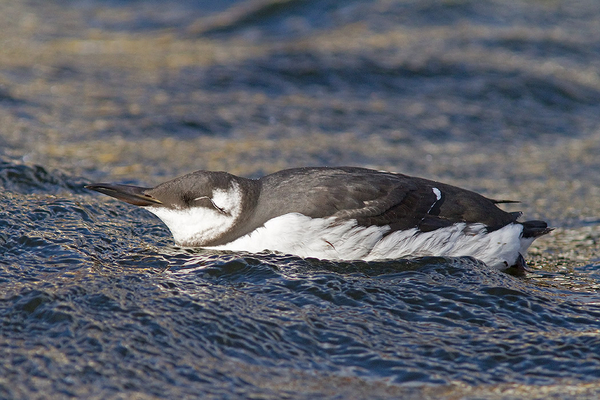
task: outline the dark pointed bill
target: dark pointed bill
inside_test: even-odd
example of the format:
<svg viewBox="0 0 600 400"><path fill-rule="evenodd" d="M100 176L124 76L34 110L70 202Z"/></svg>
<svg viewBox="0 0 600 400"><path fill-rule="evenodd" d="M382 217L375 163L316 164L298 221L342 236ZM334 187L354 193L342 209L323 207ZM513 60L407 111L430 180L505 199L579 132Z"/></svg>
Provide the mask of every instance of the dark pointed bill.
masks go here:
<svg viewBox="0 0 600 400"><path fill-rule="evenodd" d="M85 188L99 192L125 202L138 206L149 206L162 204L160 201L145 193L149 188L140 187L129 185L102 183L98 183L85 186Z"/></svg>

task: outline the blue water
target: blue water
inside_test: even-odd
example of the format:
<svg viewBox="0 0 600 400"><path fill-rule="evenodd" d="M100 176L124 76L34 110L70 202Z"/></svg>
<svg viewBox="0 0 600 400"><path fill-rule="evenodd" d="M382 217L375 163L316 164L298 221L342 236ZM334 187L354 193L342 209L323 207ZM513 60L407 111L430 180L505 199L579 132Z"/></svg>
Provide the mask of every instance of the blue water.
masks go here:
<svg viewBox="0 0 600 400"><path fill-rule="evenodd" d="M333 380L341 377L349 381L347 388L359 382L383 382L387 385L447 385L461 382L471 385L512 383L541 386L562 380L585 383L600 379L600 295L539 283L552 281L552 273L544 279L520 278L498 272L471 258L428 258L382 262L337 263L272 254L235 254L173 247L168 232L157 219L142 210L83 192L81 180L39 169L4 162L0 171L5 185L12 183L12 190L1 192L0 237L0 304L1 398L19 397L21 387L9 384L17 375L21 384L39 387L43 381L51 393L69 396L112 396L137 393L164 399L187 395L295 398L331 395L332 381L315 388L276 383L304 381L309 376ZM597 265L589 265L577 272L597 281Z"/></svg>
<svg viewBox="0 0 600 400"><path fill-rule="evenodd" d="M600 15L597 0L554 1L500 0L397 0L185 1L131 0L33 1L4 3L0 15L0 41L9 51L0 53L0 399L177 399L182 398L289 399L433 399L598 398L600 394L600 173L600 46L597 37ZM519 200L527 218L547 220L557 230L535 242L529 259L532 271L523 277L508 276L470 258L429 258L375 262L338 263L271 254L228 253L175 247L167 229L151 213L83 189L85 183L103 181L152 185L197 169L223 169L251 177L289 166L349 164L397 171L456 184L489 196Z"/></svg>

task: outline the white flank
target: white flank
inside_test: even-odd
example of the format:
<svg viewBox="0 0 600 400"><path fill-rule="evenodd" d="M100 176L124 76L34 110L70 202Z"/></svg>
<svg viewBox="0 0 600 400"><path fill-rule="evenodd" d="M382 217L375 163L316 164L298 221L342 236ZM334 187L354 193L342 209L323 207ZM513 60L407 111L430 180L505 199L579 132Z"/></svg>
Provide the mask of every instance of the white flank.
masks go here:
<svg viewBox="0 0 600 400"><path fill-rule="evenodd" d="M297 255L303 257L311 257L327 259L365 259L371 250L389 229L389 227L358 227L355 220L337 221L333 218L311 218L298 213L290 213L269 220L261 227L242 237L224 245L211 247L217 249L239 251L257 252L268 250Z"/></svg>
<svg viewBox="0 0 600 400"><path fill-rule="evenodd" d="M398 231L389 235L377 244L367 259L372 260L384 258L392 258L430 256L448 256L452 257L469 256L476 258L495 268L504 269L515 264L520 251L524 252L530 243L523 249L521 236L522 232L522 224L510 224L502 228L489 233L485 229L484 224L473 224L459 223L448 227L439 229L429 232L418 232L415 228L404 231Z"/></svg>
<svg viewBox="0 0 600 400"><path fill-rule="evenodd" d="M162 207L146 207L146 209L154 214L162 220L171 232L176 243L183 246L196 246L200 243L206 243L218 237L229 230L233 226L241 211L242 198L242 194L238 184L233 182L231 187L227 190L214 190L212 194L211 200L215 206L219 208L222 212L215 209L203 207L194 207L187 209L169 209Z"/></svg>
<svg viewBox="0 0 600 400"><path fill-rule="evenodd" d="M472 256L495 268L504 269L515 264L520 251L522 254L532 242L528 239L521 239L523 225L511 224L490 233L486 232L484 225L460 223L428 232L420 232L416 229L394 232L384 237L390 228L374 226L366 227L358 226L354 220L340 221L333 218L310 218L298 213L291 213L267 221L264 225L249 234L224 245L212 247L216 249L255 252L266 250L274 251L306 257L312 257L326 259L361 260L373 260L428 256Z"/></svg>

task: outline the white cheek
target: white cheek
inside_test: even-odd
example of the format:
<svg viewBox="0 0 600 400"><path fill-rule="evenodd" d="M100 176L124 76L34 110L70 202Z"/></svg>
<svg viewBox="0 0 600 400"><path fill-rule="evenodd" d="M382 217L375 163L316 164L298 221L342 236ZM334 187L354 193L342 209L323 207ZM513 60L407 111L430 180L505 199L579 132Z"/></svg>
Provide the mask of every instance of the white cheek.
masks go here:
<svg viewBox="0 0 600 400"><path fill-rule="evenodd" d="M225 214L212 208L204 207L193 207L185 209L171 209L163 207L146 207L146 209L154 214L164 222L171 232L176 243L185 246L202 246L217 239L230 229L235 223L241 211L242 196L240 188L237 183L233 182L231 187L227 190L213 190L211 201L220 209L227 213Z"/></svg>
<svg viewBox="0 0 600 400"><path fill-rule="evenodd" d="M154 214L164 222L171 232L176 243L180 245L189 246L200 246L217 238L230 228L233 224L235 220L232 216L222 214L215 210L203 207L196 207L185 210L175 210L162 207L146 207L146 209Z"/></svg>

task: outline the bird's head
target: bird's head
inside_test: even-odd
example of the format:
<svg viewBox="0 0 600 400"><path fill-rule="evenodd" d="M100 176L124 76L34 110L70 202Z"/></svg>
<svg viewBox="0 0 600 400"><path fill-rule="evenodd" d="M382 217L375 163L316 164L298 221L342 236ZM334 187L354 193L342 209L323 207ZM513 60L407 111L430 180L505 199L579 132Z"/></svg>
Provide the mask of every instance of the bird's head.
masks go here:
<svg viewBox="0 0 600 400"><path fill-rule="evenodd" d="M142 207L153 213L164 222L170 230L176 243L183 246L202 246L213 242L234 225L241 211L242 205L242 190L237 178L224 172L197 171L150 188L128 185L108 183L97 183L85 186L89 189L96 191L134 205Z"/></svg>

